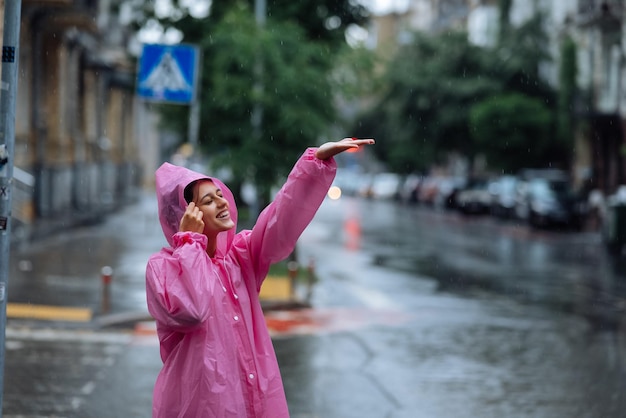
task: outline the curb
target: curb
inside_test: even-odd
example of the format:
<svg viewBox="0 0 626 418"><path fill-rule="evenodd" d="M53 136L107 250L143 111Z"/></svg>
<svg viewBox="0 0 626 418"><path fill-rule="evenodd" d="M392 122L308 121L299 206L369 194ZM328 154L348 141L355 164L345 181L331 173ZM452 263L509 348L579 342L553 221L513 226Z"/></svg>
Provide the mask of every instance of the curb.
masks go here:
<svg viewBox="0 0 626 418"><path fill-rule="evenodd" d="M263 311L266 312L281 310L294 310L312 308L311 304L307 302L298 300L273 299L261 300L261 306Z"/></svg>
<svg viewBox="0 0 626 418"><path fill-rule="evenodd" d="M38 328L44 325L66 328L90 328L97 330L112 328L130 329L145 328L144 324L149 324L154 322L154 318L146 310L130 311L107 314L103 314L91 317L91 311L89 311L89 319L85 313L86 309L80 309L78 313L74 313L73 308L66 308L42 306L29 306L30 312L8 318L18 327L29 327ZM296 299L274 298L276 299L265 298L260 301L263 312L268 312L284 310L298 310L310 308L312 307L310 303ZM67 318L58 316L57 310L68 310L71 315L80 315L75 319L70 316ZM37 315L37 310L46 309L54 314L52 315Z"/></svg>
<svg viewBox="0 0 626 418"><path fill-rule="evenodd" d="M104 315L102 315L94 319L93 324L98 328L134 328L139 323L155 321L147 311L129 311Z"/></svg>

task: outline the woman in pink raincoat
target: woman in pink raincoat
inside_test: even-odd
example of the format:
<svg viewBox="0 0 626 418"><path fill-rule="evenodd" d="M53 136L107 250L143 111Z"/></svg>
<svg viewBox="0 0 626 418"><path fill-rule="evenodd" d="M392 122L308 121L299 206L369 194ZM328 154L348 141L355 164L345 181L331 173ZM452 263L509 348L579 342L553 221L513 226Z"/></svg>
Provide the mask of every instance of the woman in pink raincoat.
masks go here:
<svg viewBox="0 0 626 418"><path fill-rule="evenodd" d="M161 227L170 246L152 255L148 262L146 273L147 300L149 311L156 320L163 366L155 384L153 400L153 418L193 418L281 418L289 416L287 405L277 361L259 301L259 291L270 265L286 258L294 248L297 240L320 206L334 178L336 167L333 155L375 141L346 138L342 140L307 149L294 166L286 182L273 201L260 215L253 229L236 233L237 212L232 193L220 180L166 162L156 171L156 189Z"/></svg>

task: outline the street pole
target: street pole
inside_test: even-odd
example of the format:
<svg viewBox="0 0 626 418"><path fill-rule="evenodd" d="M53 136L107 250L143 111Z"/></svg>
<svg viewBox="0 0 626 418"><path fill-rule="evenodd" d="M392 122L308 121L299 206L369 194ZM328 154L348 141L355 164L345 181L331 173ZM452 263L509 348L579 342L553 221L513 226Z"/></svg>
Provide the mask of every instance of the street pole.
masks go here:
<svg viewBox="0 0 626 418"><path fill-rule="evenodd" d="M255 19L257 24L262 27L265 26L266 20L267 9L266 0L255 0Z"/></svg>
<svg viewBox="0 0 626 418"><path fill-rule="evenodd" d="M251 122L254 134L257 140L260 140L263 120L263 109L260 103L256 103L254 106L251 117ZM263 90L262 76L263 74L263 67L262 56L257 56L254 71L255 82L253 87L256 95L260 96ZM255 19L256 23L259 28L264 28L266 23L266 0L255 0Z"/></svg>
<svg viewBox="0 0 626 418"><path fill-rule="evenodd" d="M196 59L194 65L194 81L193 79L194 92L190 107L190 114L188 132L188 141L191 145L194 153L194 157L197 156L197 152L200 118L200 98L201 88L200 84L201 78L200 72L202 69L201 61L202 57L201 51L199 47L194 47L196 51L195 55Z"/></svg>
<svg viewBox="0 0 626 418"><path fill-rule="evenodd" d="M257 51L256 61L254 65L254 75L253 95L257 101L253 106L251 117L251 125L253 137L256 141L260 141L262 136L263 112L263 108L260 101L263 90L262 75L263 77L263 56ZM255 0L255 20L258 28L264 29L266 23L267 7L266 0ZM260 190L257 186L257 194L251 206L251 216L254 220L259 214L261 209L259 202L260 198Z"/></svg>
<svg viewBox="0 0 626 418"><path fill-rule="evenodd" d="M2 417L2 411L4 387L4 374L7 295L11 221L11 186L13 174L15 133L15 108L17 88L18 61L19 55L19 37L21 6L21 0L4 0L4 20L0 93L0 329L0 418Z"/></svg>

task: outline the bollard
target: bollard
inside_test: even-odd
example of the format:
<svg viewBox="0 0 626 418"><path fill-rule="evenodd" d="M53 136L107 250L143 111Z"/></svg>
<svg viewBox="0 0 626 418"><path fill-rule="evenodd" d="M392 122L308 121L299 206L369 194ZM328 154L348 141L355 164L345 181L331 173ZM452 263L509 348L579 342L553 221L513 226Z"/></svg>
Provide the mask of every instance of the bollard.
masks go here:
<svg viewBox="0 0 626 418"><path fill-rule="evenodd" d="M113 273L113 269L109 266L105 266L101 268L102 292L102 302L101 309L102 313L108 313L110 310L110 286L112 279Z"/></svg>
<svg viewBox="0 0 626 418"><path fill-rule="evenodd" d="M290 295L291 299L295 299L295 284L298 273L298 262L296 261L290 261L287 263L289 282L290 280Z"/></svg>

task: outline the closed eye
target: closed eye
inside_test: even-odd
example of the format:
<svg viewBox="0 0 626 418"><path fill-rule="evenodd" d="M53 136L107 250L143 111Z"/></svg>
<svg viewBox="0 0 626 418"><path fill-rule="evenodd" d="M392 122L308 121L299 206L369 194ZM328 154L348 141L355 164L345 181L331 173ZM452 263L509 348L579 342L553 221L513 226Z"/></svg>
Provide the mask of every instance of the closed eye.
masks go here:
<svg viewBox="0 0 626 418"><path fill-rule="evenodd" d="M205 194L199 201L202 204L210 204L214 202L214 196L220 198L220 199L224 199L221 189L218 189Z"/></svg>

